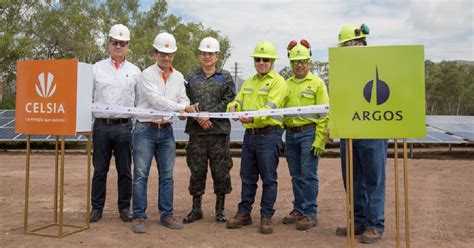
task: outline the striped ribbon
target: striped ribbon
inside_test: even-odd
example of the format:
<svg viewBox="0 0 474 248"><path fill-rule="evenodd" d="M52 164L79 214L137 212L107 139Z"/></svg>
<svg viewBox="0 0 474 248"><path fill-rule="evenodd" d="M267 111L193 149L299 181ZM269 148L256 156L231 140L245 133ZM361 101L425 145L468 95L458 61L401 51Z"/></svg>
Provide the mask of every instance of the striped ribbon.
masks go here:
<svg viewBox="0 0 474 248"><path fill-rule="evenodd" d="M152 109L148 109L129 107L109 105L97 104L93 104L92 108L92 112L101 113L128 114L152 116L181 116L194 117L217 118L238 118L241 116L253 117L256 116L269 116L293 114L318 113L328 113L329 109L329 104L313 105L297 107L285 108L266 110L247 111L237 112L210 112L188 113L183 113L167 111L160 111Z"/></svg>

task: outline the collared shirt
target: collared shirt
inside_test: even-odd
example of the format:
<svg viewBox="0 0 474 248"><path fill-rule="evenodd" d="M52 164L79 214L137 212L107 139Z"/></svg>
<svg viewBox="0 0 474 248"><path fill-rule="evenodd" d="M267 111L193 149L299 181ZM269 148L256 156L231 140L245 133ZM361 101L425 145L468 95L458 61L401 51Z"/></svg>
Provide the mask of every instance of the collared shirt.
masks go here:
<svg viewBox="0 0 474 248"><path fill-rule="evenodd" d="M139 80L140 74L140 69L135 65L125 60L116 68L111 58L107 58L94 64L93 69L93 103L110 105L134 107L135 102L136 86ZM94 113L94 117L99 118L128 118L132 116L128 114Z"/></svg>
<svg viewBox="0 0 474 248"><path fill-rule="evenodd" d="M289 88L289 94L285 102L285 108L294 107L313 105L328 104L329 100L327 89L325 84L321 79L310 72L302 79L297 79L293 76L287 79L286 81ZM295 114L285 115L284 122L286 126L293 127L300 126L311 123L317 123L318 119L326 117L327 114L312 113L308 114Z"/></svg>
<svg viewBox="0 0 474 248"><path fill-rule="evenodd" d="M285 107L293 107L313 105L328 104L329 100L327 89L325 83L318 77L309 72L302 80L297 79L293 76L286 80L289 88L289 94L285 102ZM312 123L316 123L316 129L315 140L313 146L323 149L325 148L325 134L328 122L328 118L327 114L317 113L310 113L306 114L289 114L284 116L284 124L289 127L297 127Z"/></svg>
<svg viewBox="0 0 474 248"><path fill-rule="evenodd" d="M201 67L196 67L189 70L186 76L186 92L192 104L199 103L199 108L201 112L226 112L226 105L233 100L235 96L234 89L234 83L230 72L218 68L213 75L207 77ZM230 134L231 125L229 119L213 118L211 120L213 127L207 130L202 129L198 122L193 118L188 118L186 125L185 132L189 134L197 134L201 135L210 134Z"/></svg>
<svg viewBox="0 0 474 248"><path fill-rule="evenodd" d="M267 110L281 108L283 107L284 101L288 93L288 89L285 80L278 73L272 70L260 79L257 74L245 80L239 92L235 98L234 101L228 104L228 108L236 103L238 107L236 111ZM255 116L252 123L245 123L242 125L246 128L259 128L267 126L277 126L275 125L283 126L283 117L278 115L276 116Z"/></svg>
<svg viewBox="0 0 474 248"><path fill-rule="evenodd" d="M142 72L138 86L137 95L137 108L141 108L152 109L160 111L177 112L184 111L185 108L190 102L186 94L183 75L176 69L172 69L167 78L163 77L164 73L162 69L157 66L157 63L147 68ZM171 121L171 116L150 116L136 115L137 120L144 122L166 123Z"/></svg>

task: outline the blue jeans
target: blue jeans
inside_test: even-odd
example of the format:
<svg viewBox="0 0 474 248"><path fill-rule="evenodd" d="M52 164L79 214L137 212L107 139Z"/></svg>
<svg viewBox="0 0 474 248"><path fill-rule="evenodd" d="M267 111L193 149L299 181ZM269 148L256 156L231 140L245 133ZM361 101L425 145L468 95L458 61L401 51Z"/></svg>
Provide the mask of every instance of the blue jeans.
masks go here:
<svg viewBox="0 0 474 248"><path fill-rule="evenodd" d="M153 156L156 158L159 179L158 206L161 218L169 216L173 214L173 189L174 185L173 174L173 170L175 162L175 156L176 146L172 126L162 129L150 127L145 123L137 122L133 134L133 157L134 165L133 188L133 219L143 218L147 218L146 210L147 206L147 183Z"/></svg>
<svg viewBox="0 0 474 248"><path fill-rule="evenodd" d="M386 163L388 141L385 139L353 139L353 179L354 185L353 189L354 195L354 219L356 228L373 229L379 232L384 232L385 187L386 175L385 169ZM345 157L345 140L341 139L340 147L341 155L343 182L345 187L345 177L346 164Z"/></svg>
<svg viewBox="0 0 474 248"><path fill-rule="evenodd" d="M260 175L263 183L262 186L261 208L260 213L262 217L272 217L275 211L273 207L277 196L277 169L279 161L279 157L281 146L282 130L278 128L263 134L251 134L245 132L242 150L241 166L240 171L240 175L242 183L241 200L238 206L238 211L242 213L250 214L252 210L252 206L255 200L257 188L257 183Z"/></svg>
<svg viewBox="0 0 474 248"><path fill-rule="evenodd" d="M317 216L317 201L319 182L317 172L319 157L315 157L312 153L311 149L315 138L315 128L311 128L298 132L294 132L288 129L286 131L286 138L285 153L288 164L292 182L292 186L294 198L293 205L293 210L298 212L305 216L311 217L313 218Z"/></svg>
<svg viewBox="0 0 474 248"><path fill-rule="evenodd" d="M118 198L117 202L119 210L130 208L130 202L132 195L131 153L131 131L132 123L130 119L127 123L108 124L100 119L94 120L93 139L93 145L94 149L93 158L94 173L92 181L91 203L92 209L102 211L104 207L106 196L107 175L109 170L112 154L114 154L117 174Z"/></svg>

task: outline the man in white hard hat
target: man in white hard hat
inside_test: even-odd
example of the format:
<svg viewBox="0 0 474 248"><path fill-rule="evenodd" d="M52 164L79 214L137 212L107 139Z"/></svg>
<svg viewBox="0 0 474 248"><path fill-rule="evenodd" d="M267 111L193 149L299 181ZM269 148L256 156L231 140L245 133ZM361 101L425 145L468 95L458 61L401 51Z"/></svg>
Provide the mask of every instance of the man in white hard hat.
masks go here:
<svg viewBox="0 0 474 248"><path fill-rule="evenodd" d="M185 131L190 136L188 144L186 148L187 156L187 163L191 173L189 188L189 192L193 197L193 204L191 212L184 218L183 223L190 223L203 218L201 206L202 196L204 194L209 163L214 184L214 193L216 194L215 217L216 221L221 222L226 222L224 210L225 200L225 195L230 193L232 189L231 184L231 178L229 174L232 164L232 160L230 154L230 133L231 127L229 119L210 118L188 118ZM190 69L186 77L186 92L192 103L199 103L199 107L200 111L212 112L225 112L227 104L231 102L235 97L234 88L234 83L230 72L217 67L217 63L219 58L220 46L218 41L214 38L210 37L206 37L200 42L198 58L201 66Z"/></svg>
<svg viewBox="0 0 474 248"><path fill-rule="evenodd" d="M173 192L174 188L173 171L175 160L175 152L176 148L172 125L172 116L164 116L136 115L137 121L133 133L133 156L134 166L133 189L133 218L136 222L131 230L136 233L146 233L147 207L147 183L153 156L156 160L159 176L158 207L160 214L160 224L172 229L182 229L182 224L173 217ZM171 66L177 49L175 38L170 34L165 32L157 35L153 42L155 63L143 71L138 86L137 107L147 109L169 112L196 112L195 105L189 105L190 101L186 95L183 75Z"/></svg>
<svg viewBox="0 0 474 248"><path fill-rule="evenodd" d="M118 176L118 207L120 219L126 222L130 222L132 218L129 211L132 192L131 157L131 131L132 127L131 114L94 113L93 144L94 149L93 156L94 171L91 196L92 210L89 217L90 222L96 222L101 219L106 197L107 174L109 170L110 162L113 153L115 157L115 163ZM110 57L94 64L93 69L94 86L93 97L93 102L102 104L133 107L135 100L135 88L139 80L140 72L139 68L125 59L129 48L128 43L130 39L130 32L127 27L121 24L117 24L112 26L108 35L108 52Z"/></svg>

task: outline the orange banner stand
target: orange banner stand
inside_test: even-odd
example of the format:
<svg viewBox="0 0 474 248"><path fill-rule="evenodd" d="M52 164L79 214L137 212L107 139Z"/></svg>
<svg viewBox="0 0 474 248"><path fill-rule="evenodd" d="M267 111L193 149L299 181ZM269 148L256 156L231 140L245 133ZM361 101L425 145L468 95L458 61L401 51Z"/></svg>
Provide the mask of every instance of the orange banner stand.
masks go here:
<svg viewBox="0 0 474 248"><path fill-rule="evenodd" d="M92 135L91 131L92 115L91 111L92 103L92 88L93 84L92 65L81 63L76 59L64 59L60 60L49 60L17 61L16 110L15 127L16 133L27 134L26 149L25 190L24 223L24 233L43 236L62 237L85 230L89 228L90 197L91 151ZM53 219L51 224L30 229L29 222L30 161L31 147L31 135L56 135L55 150L54 199L53 206ZM86 215L84 224L65 224L63 220L64 198L65 136L72 136L80 134L87 137L86 154L87 152L86 185Z"/></svg>

